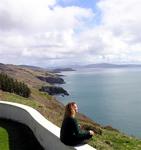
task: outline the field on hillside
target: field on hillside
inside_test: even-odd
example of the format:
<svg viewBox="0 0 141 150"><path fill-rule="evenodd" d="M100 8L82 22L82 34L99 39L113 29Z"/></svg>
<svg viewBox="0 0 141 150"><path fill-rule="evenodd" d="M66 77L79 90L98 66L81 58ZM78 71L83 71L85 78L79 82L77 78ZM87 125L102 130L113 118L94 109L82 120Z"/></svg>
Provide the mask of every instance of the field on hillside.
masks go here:
<svg viewBox="0 0 141 150"><path fill-rule="evenodd" d="M97 133L89 142L90 145L94 147L98 150L124 150L122 149L131 150L140 150L141 148L141 140L123 134L117 131L115 131L111 129L104 129L104 128L97 125L95 125L95 123L92 124L91 120L90 120L84 116L78 115L79 121L82 126L84 125L91 129L93 129L98 132L99 128L102 132L102 134ZM49 120L55 124L59 126L61 126L61 124L64 112L64 107L59 102L57 105L57 101L46 94L42 93L36 91L36 95L41 98L39 103L36 99L30 98L29 99L18 96L14 94L12 94L5 92L0 91L0 99L8 101L15 102L27 105L32 107L39 111L41 113ZM46 104L44 101L42 100L46 100Z"/></svg>
<svg viewBox="0 0 141 150"><path fill-rule="evenodd" d="M13 65L9 65L4 67L2 71L9 74L10 76L15 78L19 81L24 81L30 87L31 91L31 96L28 98L24 98L18 95L12 93L4 92L0 90L0 100L8 101L13 102L24 104L32 107L36 109L37 110L50 121L60 127L63 119L64 111L64 105L58 101L56 99L54 96L50 96L48 93L42 92L39 91L39 87L43 85L49 84L49 83L41 81L35 76L39 75L43 76L47 75L54 76L54 74L52 74L44 70L43 71L39 70L33 70L28 68L21 68ZM85 128L94 130L96 133L94 137L89 141L89 144L96 148L98 150L140 150L141 148L141 140L134 137L128 136L116 130L111 127L103 127L84 115L85 114L78 114L77 117L82 127ZM0 68L1 70L1 65Z"/></svg>

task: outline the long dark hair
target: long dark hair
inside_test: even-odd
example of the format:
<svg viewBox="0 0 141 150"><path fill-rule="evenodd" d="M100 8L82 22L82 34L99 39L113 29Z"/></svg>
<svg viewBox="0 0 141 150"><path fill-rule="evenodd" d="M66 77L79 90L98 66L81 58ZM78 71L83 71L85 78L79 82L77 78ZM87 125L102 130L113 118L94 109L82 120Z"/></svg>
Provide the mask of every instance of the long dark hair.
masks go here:
<svg viewBox="0 0 141 150"><path fill-rule="evenodd" d="M75 102L71 102L67 104L65 108L65 113L64 117L67 118L65 117L70 117L74 116L76 112L75 113L74 106L75 105L77 104Z"/></svg>

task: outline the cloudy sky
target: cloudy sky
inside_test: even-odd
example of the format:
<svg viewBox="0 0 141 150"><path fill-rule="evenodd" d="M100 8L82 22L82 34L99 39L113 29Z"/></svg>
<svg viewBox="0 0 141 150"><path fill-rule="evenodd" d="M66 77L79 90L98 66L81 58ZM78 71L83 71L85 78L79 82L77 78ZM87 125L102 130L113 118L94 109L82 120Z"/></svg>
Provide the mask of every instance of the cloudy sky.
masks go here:
<svg viewBox="0 0 141 150"><path fill-rule="evenodd" d="M0 62L3 63L22 64L42 66L42 67L53 66L76 65L106 62L111 63L141 63L141 0L0 0Z"/></svg>

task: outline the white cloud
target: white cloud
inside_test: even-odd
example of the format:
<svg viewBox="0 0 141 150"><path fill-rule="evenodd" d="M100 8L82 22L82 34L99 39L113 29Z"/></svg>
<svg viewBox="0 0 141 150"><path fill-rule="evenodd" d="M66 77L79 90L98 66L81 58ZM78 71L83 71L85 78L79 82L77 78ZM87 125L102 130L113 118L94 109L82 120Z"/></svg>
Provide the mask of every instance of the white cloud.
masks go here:
<svg viewBox="0 0 141 150"><path fill-rule="evenodd" d="M123 40L131 42L132 40L134 41L138 39L138 38L135 37L140 37L138 33L141 31L141 20L140 16L141 10L141 1L139 0L124 0L126 1L120 0L103 0L99 3L98 7L99 6L102 12L103 19L102 21L103 25L112 31L115 35L116 36L121 36L123 37L122 41Z"/></svg>
<svg viewBox="0 0 141 150"><path fill-rule="evenodd" d="M33 64L46 65L46 63L52 64L56 64L83 63L92 63L105 61L110 62L137 62L141 61L141 43L140 45L141 37L141 20L140 16L141 12L141 0L101 0L97 2L97 8L100 13L93 12L92 7L91 9L78 7L79 6L70 6L64 7L60 6L58 0L1 0L0 7L0 61L7 63L23 63L27 62ZM96 14L100 17L99 21L96 25L95 18Z"/></svg>
<svg viewBox="0 0 141 150"><path fill-rule="evenodd" d="M141 38L141 20L140 16L141 12L141 1L139 0L124 0L126 1L120 0L102 0L97 3L97 5L101 14L100 13L101 18L100 23L92 28L82 33L81 32L80 43L83 43L82 47L83 47L85 52L87 55L88 61L92 63L97 62L101 62L105 61L108 62L123 63L121 62L128 63L132 63L139 62L139 60L141 64L141 42L140 44Z"/></svg>
<svg viewBox="0 0 141 150"><path fill-rule="evenodd" d="M27 58L33 58L37 61L41 59L60 59L66 57L71 57L76 54L69 54L75 47L75 31L85 28L86 20L94 16L94 15L91 9L87 9L73 6L69 7L62 7L57 4L55 0L11 0L2 0L0 4L0 23L1 21L0 28L0 51L1 55L0 60L3 60L6 52L9 58L5 58L6 64L14 54L18 58L20 53L20 57ZM13 62L20 63L16 61L19 59L14 59Z"/></svg>
<svg viewBox="0 0 141 150"><path fill-rule="evenodd" d="M6 30L11 30L24 29L25 27L25 30L28 29L36 28L40 26L40 22L42 25L45 20L46 14L50 11L49 6L56 4L54 0L47 0L49 1L43 0L6 0L2 0L0 4L0 16L1 26L0 24L1 29Z"/></svg>
<svg viewBox="0 0 141 150"><path fill-rule="evenodd" d="M0 28L2 30L17 30L20 32L29 32L33 31L33 33L37 32L57 30L61 31L67 29L65 30L72 28L76 28L76 26L80 26L83 21L83 19L90 17L91 17L92 13L91 10L89 10L82 8L73 6L71 7L63 7L55 5L56 4L55 0L6 0L2 0L0 4L0 23L1 21Z"/></svg>

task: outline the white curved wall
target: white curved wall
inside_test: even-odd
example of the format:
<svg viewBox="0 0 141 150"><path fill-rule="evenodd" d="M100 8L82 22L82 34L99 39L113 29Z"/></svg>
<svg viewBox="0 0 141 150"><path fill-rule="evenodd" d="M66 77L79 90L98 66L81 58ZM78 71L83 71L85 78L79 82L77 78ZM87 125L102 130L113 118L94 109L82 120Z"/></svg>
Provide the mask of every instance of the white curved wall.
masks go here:
<svg viewBox="0 0 141 150"><path fill-rule="evenodd" d="M55 125L42 116L39 112L32 108L28 106L16 103L3 101L0 101L0 118L10 119L24 124L28 126L33 132L35 136L40 143L44 148L46 150L75 150L73 149L80 150L95 150L94 148L86 144L81 146L73 147L67 146L62 143L59 138L60 136L60 128Z"/></svg>

